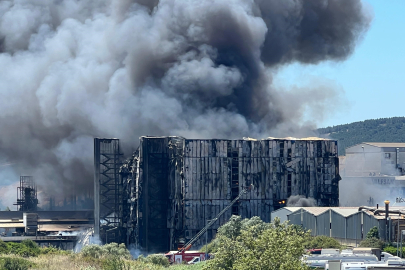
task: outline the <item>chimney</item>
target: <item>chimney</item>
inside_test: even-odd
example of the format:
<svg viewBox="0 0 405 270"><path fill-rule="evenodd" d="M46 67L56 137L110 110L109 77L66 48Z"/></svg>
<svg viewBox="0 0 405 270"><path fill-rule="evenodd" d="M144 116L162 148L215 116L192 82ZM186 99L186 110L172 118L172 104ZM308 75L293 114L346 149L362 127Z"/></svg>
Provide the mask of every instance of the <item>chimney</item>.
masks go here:
<svg viewBox="0 0 405 270"><path fill-rule="evenodd" d="M386 241L390 241L389 236L389 227L388 223L389 213L389 205L390 201L389 200L385 200L384 202L385 204L385 213L386 229Z"/></svg>

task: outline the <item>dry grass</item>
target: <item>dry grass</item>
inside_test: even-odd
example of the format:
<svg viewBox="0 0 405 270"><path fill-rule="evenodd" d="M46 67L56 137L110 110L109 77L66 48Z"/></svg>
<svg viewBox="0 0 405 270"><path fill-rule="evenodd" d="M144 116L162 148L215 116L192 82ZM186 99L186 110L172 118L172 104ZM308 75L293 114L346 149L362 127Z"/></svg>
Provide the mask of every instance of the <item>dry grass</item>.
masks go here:
<svg viewBox="0 0 405 270"><path fill-rule="evenodd" d="M36 257L24 258L35 264L35 267L29 269L36 270L102 270L102 259L95 259L87 257L84 257L78 254L43 254ZM179 265L171 266L168 268L158 265L156 265L135 260L125 260L125 268L113 268L116 269L141 270L202 270L202 264L198 265ZM3 255L0 257L6 257L21 258L20 256L12 255Z"/></svg>
<svg viewBox="0 0 405 270"><path fill-rule="evenodd" d="M62 255L52 254L48 255L41 255L37 257L32 257L28 259L37 265L32 269L51 270L96 270L101 269L100 263L95 260L81 258L80 256L74 255Z"/></svg>

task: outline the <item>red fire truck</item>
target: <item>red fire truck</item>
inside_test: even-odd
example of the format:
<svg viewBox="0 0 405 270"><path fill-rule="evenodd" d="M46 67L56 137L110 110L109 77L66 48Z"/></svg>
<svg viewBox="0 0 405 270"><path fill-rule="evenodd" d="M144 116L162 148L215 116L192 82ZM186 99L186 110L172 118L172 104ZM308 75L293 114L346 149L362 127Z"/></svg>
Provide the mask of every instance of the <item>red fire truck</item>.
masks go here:
<svg viewBox="0 0 405 270"><path fill-rule="evenodd" d="M184 251L180 253L179 251L171 251L165 254L165 255L169 260L170 263L173 263L180 264L184 262L188 262L192 261L195 257L199 257L200 258L199 261L204 261L206 260L204 252L196 251Z"/></svg>

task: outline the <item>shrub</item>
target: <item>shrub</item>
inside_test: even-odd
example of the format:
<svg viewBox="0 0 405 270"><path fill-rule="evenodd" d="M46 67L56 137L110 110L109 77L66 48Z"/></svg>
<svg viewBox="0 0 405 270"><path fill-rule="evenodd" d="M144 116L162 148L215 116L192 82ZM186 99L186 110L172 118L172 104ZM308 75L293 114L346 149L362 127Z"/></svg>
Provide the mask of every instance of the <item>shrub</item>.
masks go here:
<svg viewBox="0 0 405 270"><path fill-rule="evenodd" d="M374 238L379 239L379 232L377 227L375 226L372 228L371 228L367 234L366 238L368 239L370 238Z"/></svg>
<svg viewBox="0 0 405 270"><path fill-rule="evenodd" d="M89 245L82 248L81 253L83 256L88 257L96 258L96 259L100 258L103 254L101 247L101 246L94 244L93 245Z"/></svg>
<svg viewBox="0 0 405 270"><path fill-rule="evenodd" d="M27 240L24 240L20 243L26 246L27 248L34 249L39 249L38 245L33 241L29 239L25 239Z"/></svg>
<svg viewBox="0 0 405 270"><path fill-rule="evenodd" d="M310 237L310 239L306 242L304 243L304 247L308 249L314 249L331 248L341 249L341 244L335 239L331 237L320 235L321 236Z"/></svg>
<svg viewBox="0 0 405 270"><path fill-rule="evenodd" d="M5 257L7 258L2 258L3 262L2 263L2 268L0 269L11 270L28 270L29 268L34 266L34 264L29 261L25 259L19 258L15 258Z"/></svg>
<svg viewBox="0 0 405 270"><path fill-rule="evenodd" d="M16 243L12 242L7 243L9 249L9 253L17 255L24 257L37 256L40 254L40 250L38 246L34 246L30 243L22 241L24 242L20 243Z"/></svg>
<svg viewBox="0 0 405 270"><path fill-rule="evenodd" d="M71 251L63 250L60 249L53 246L48 246L50 247L45 247L40 249L40 254L52 254L67 255L72 253Z"/></svg>
<svg viewBox="0 0 405 270"><path fill-rule="evenodd" d="M148 255L145 260L146 262L161 266L168 267L170 264L169 260L163 255L155 254L151 254L153 255Z"/></svg>
<svg viewBox="0 0 405 270"><path fill-rule="evenodd" d="M129 251L124 244L111 243L103 246L102 247L103 254L106 255L122 258L128 259L132 259L132 257Z"/></svg>
<svg viewBox="0 0 405 270"><path fill-rule="evenodd" d="M111 243L102 246L96 245L89 245L82 248L81 254L84 256L95 258L104 258L102 257L111 258L116 257L120 258L131 259L132 257L129 252L126 248L124 244Z"/></svg>
<svg viewBox="0 0 405 270"><path fill-rule="evenodd" d="M379 248L382 250L383 249L385 245L384 241L381 240L377 238L371 237L373 238L368 238L367 236L367 238L362 241L361 241L359 246L362 247Z"/></svg>
<svg viewBox="0 0 405 270"><path fill-rule="evenodd" d="M393 246L391 246L387 245L389 246L384 247L383 251L389 253L394 256L398 255L397 254L397 248ZM402 257L405 257L405 247L403 247L402 250ZM399 251L398 253L400 256L400 252L401 250L399 247Z"/></svg>
<svg viewBox="0 0 405 270"><path fill-rule="evenodd" d="M9 248L7 244L8 243L3 242L5 241L0 240L0 254L8 254L9 252Z"/></svg>
<svg viewBox="0 0 405 270"><path fill-rule="evenodd" d="M104 261L102 269L105 270L128 270L130 269L130 265L128 264L122 259L118 257L113 257L108 259L107 259Z"/></svg>

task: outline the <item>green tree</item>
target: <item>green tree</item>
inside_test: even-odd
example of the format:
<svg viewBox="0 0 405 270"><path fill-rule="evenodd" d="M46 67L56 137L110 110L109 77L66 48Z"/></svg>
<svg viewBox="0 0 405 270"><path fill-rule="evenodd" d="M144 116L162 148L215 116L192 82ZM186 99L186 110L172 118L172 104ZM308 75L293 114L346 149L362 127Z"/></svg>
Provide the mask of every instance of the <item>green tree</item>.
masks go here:
<svg viewBox="0 0 405 270"><path fill-rule="evenodd" d="M319 236L311 237L304 243L304 247L308 249L313 249L332 248L339 249L341 248L341 244L335 239L334 238L322 235Z"/></svg>
<svg viewBox="0 0 405 270"><path fill-rule="evenodd" d="M326 135L333 139L337 139L339 141L338 150L340 155L345 155L345 148L364 142L403 142L403 135L405 131L405 117L394 117L392 118L372 119L353 123L318 129L319 134Z"/></svg>
<svg viewBox="0 0 405 270"><path fill-rule="evenodd" d="M252 228L255 232L257 234L268 228L271 224L263 222L259 217L253 217L249 219L243 219L239 216L233 215L228 222L221 226L218 230L218 235L220 235L228 238L234 240L239 236L240 236L242 231ZM206 249L210 253L217 252L218 248L218 237L206 246L203 246L200 251L202 252L206 252Z"/></svg>
<svg viewBox="0 0 405 270"><path fill-rule="evenodd" d="M379 239L379 232L377 227L375 226L372 228L371 228L367 234L366 238L374 238Z"/></svg>
<svg viewBox="0 0 405 270"><path fill-rule="evenodd" d="M289 270L293 269L300 270L310 269L301 263L300 258L304 252L303 245L309 236L309 233L304 231L298 231L292 226L285 223L281 224L279 219L275 219L273 223L267 224L255 217L253 220L238 221L234 219L219 229L217 237L218 245L218 249L215 255L215 258L207 262L203 269L216 269L226 270L230 269L245 270L267 269L272 270Z"/></svg>

